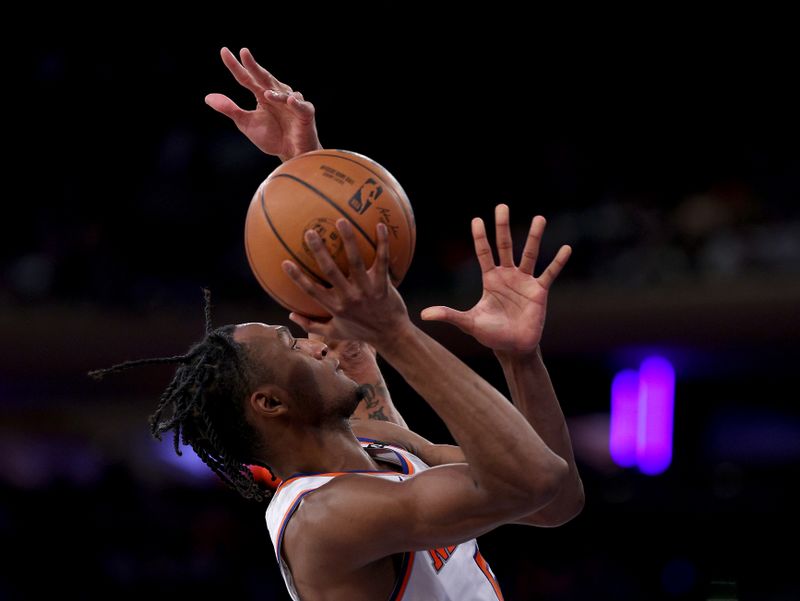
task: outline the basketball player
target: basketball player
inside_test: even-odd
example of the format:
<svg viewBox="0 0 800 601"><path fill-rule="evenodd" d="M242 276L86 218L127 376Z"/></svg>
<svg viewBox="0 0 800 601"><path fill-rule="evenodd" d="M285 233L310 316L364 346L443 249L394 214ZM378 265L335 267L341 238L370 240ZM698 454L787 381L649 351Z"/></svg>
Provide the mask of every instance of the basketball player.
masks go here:
<svg viewBox="0 0 800 601"><path fill-rule="evenodd" d="M495 301L506 295L517 296L526 283L523 279L493 279L489 287L485 287L481 301L469 312L461 313L441 307L432 308L422 314L423 319L440 320L454 324L494 351L502 365L514 400L524 413L525 384L531 378L543 378L549 394L535 404L537 428L550 446L569 463L571 475L576 483L575 496L582 496L566 425L537 348L532 358L519 351L529 347L514 337L527 329L525 311L516 306L509 306ZM239 84L252 93L256 101L255 110L243 110L224 94L208 94L205 100L210 107L230 118L244 135L259 149L284 161L303 153L322 148L317 132L314 105L304 99L302 94L276 78L259 64L247 48L242 48L239 54L241 62L226 47L220 50L222 61ZM375 350L366 343L358 341L339 341L322 338L332 356L338 359L344 372L363 386L364 398L353 413L352 420L383 420L406 427L406 423L393 403L375 359ZM506 216L497 221L498 244L511 248ZM360 434L371 435L370 425L365 421L353 422L353 428ZM501 290L493 289L500 281L509 288ZM457 461L459 455L448 451L445 455ZM510 261L505 255L501 267L507 267Z"/></svg>
<svg viewBox="0 0 800 601"><path fill-rule="evenodd" d="M569 463L551 450L527 418L475 372L411 323L402 299L388 278L388 233L383 223L377 227L378 251L374 266L366 270L347 220L336 223L344 243L350 276L342 275L316 232L308 231L305 237L325 278L334 285L328 289L309 281L291 261L283 263L287 274L333 316L325 323L294 314L290 317L310 332L336 339L363 340L372 345L442 417L460 447L439 450L397 425L372 423L380 437L378 442L356 438L348 420L362 396L362 387L345 375L320 341L294 338L284 327L252 323L207 330L207 337L183 356L125 363L110 370L142 364L171 361L181 363L150 422L157 437L169 430L192 448L216 473L246 496L260 496L247 464L267 465L282 481L267 509L267 524L290 596L296 600L332 599L481 600L502 598L499 587L474 538L505 523L557 525L579 512L580 498L561 506L556 501L573 497L574 482ZM502 266L511 248L500 245L501 266L494 265L481 219L473 220L473 235L487 290L506 293L510 303L502 312L482 300L461 325L510 354L536 352L543 328L548 290L570 255L566 246L537 279L532 274L545 221L535 218L519 266ZM511 374L512 387L525 398L531 415L538 396L547 403L552 387L536 362ZM514 317L516 307L525 314L523 334L507 328L503 315ZM428 318L451 309L430 308ZM496 210L501 220L508 215L506 206ZM525 282L525 286L503 284L503 280ZM397 445L383 444L394 435Z"/></svg>
<svg viewBox="0 0 800 601"><path fill-rule="evenodd" d="M582 504L582 492L561 413L538 351L549 288L570 256L565 246L538 279L532 276L545 220L534 218L519 267L514 266L506 206L496 208L499 266L494 264L482 221L473 220L473 237L484 280L484 297L466 314L444 307L428 308L422 318L450 321L496 351L504 367L518 409L479 376L411 323L401 297L388 280L388 247L386 226L378 225L378 258L368 271L363 264L347 221L337 223L349 260L349 278L340 272L315 232L307 232L306 240L332 289L313 284L290 262L284 263L288 275L334 316L326 324L293 314L289 317L309 332L331 339L364 340L384 356L444 420L460 447L436 446L394 424L372 421L366 428L383 444L357 439L349 419L365 390L339 370L339 363L320 340L293 338L285 328L252 323L211 329L207 303L207 336L185 355L120 364L115 370L146 363L171 362L181 363L150 422L156 436L173 429L177 451L179 439L190 446L220 477L247 496L261 496L246 464L267 465L283 481L267 509L267 521L281 570L293 600L334 599L478 600L503 598L492 573L476 546L475 537L507 522L554 526L575 516ZM261 149L288 158L294 150L311 146L311 136L296 135L313 125L313 110L300 98L284 90L280 109L295 116L283 122L279 144ZM255 125L227 105L248 137ZM298 128L299 119L311 116Z"/></svg>
<svg viewBox="0 0 800 601"><path fill-rule="evenodd" d="M469 312L461 313L440 306L423 311L422 318L452 323L494 351L502 365L515 403L532 422L551 448L569 463L573 486L565 505L573 505L583 494L574 460L566 424L542 360L538 346L530 343L527 310L524 305L502 302L506 298L522 298L528 282L527 273L510 272L505 269L513 264L506 208L497 220L498 247L502 249L500 270L484 274L484 291L480 302ZM303 153L322 148L315 123L315 107L302 94L278 80L258 63L246 47L240 50L241 63L227 48L221 48L221 59L237 82L254 95L257 107L250 111L243 110L223 94L208 94L205 100L210 107L229 117L251 142L267 154L277 156L283 161ZM353 413L352 420L384 420L407 428L406 423L393 403L377 364L374 349L361 341L339 341L322 339L340 362L344 372L363 386L364 398ZM547 392L531 404L526 399L531 382L541 383ZM457 450L440 445L433 452L458 462L462 457ZM354 431L367 436L375 433L367 421L353 422ZM394 429L396 437L405 434L402 430Z"/></svg>

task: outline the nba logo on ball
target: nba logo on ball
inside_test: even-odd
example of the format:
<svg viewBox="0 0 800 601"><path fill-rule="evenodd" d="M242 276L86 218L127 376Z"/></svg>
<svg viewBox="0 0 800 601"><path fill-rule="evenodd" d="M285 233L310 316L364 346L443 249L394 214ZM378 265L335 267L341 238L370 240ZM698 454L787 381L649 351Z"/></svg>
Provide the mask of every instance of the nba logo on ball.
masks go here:
<svg viewBox="0 0 800 601"><path fill-rule="evenodd" d="M350 207L360 214L364 214L371 204L375 200L380 196L383 191L379 183L370 177L353 196L348 203Z"/></svg>
<svg viewBox="0 0 800 601"><path fill-rule="evenodd" d="M245 244L248 260L255 277L266 292L285 308L310 317L328 317L327 312L288 278L281 267L283 260L291 260L313 281L324 286L328 285L304 239L305 232L310 229L317 230L341 272L348 274L348 263L335 223L343 218L350 222L356 238L356 245L366 265L372 265L377 249L376 224L383 222L389 230L389 276L395 287L404 278L413 257L416 239L415 219L408 198L397 180L382 166L365 156L343 150L318 150L298 156L282 164L261 183L251 201L245 225Z"/></svg>

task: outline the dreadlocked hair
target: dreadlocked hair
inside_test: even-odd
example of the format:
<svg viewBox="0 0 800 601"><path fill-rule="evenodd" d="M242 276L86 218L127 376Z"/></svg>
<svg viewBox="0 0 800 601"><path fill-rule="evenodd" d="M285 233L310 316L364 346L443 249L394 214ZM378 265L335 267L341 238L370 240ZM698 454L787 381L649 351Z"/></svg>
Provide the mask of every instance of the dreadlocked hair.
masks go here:
<svg viewBox="0 0 800 601"><path fill-rule="evenodd" d="M89 376L99 379L108 374L144 365L171 363L179 364L173 378L162 394L155 412L149 418L151 433L160 441L165 432L173 430L175 453L182 455L179 444L190 445L203 462L228 485L238 491L243 497L260 502L270 498L272 491L256 482L248 466L254 464L268 469L274 478L271 469L256 457L263 446L256 431L245 419L244 402L250 392L256 373L246 347L233 340L234 325L212 329L209 290L204 290L205 335L201 341L192 346L186 354L167 357L127 361L108 368L89 372Z"/></svg>

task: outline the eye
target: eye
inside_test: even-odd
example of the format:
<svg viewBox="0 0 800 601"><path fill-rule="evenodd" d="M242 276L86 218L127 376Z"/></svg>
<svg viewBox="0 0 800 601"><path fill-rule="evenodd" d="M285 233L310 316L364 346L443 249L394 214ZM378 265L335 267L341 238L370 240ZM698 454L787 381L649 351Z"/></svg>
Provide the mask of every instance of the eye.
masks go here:
<svg viewBox="0 0 800 601"><path fill-rule="evenodd" d="M298 341L297 339L293 339L293 342L291 348L290 346L290 350L298 350Z"/></svg>

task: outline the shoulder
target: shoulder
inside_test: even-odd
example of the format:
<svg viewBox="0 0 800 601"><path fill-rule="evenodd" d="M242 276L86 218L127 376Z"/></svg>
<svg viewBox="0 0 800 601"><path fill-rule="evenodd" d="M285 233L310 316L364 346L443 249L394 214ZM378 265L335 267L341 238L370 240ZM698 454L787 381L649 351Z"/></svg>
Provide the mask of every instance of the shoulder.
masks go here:
<svg viewBox="0 0 800 601"><path fill-rule="evenodd" d="M399 514L402 509L402 490L399 486L400 482L358 474L349 474L334 478L304 497L294 513L294 517L288 521L283 542L284 554L292 569L301 568L306 573L316 573L318 569L330 573L332 566L336 568L333 572L357 569L376 559L376 554L369 546L393 521L392 517Z"/></svg>

